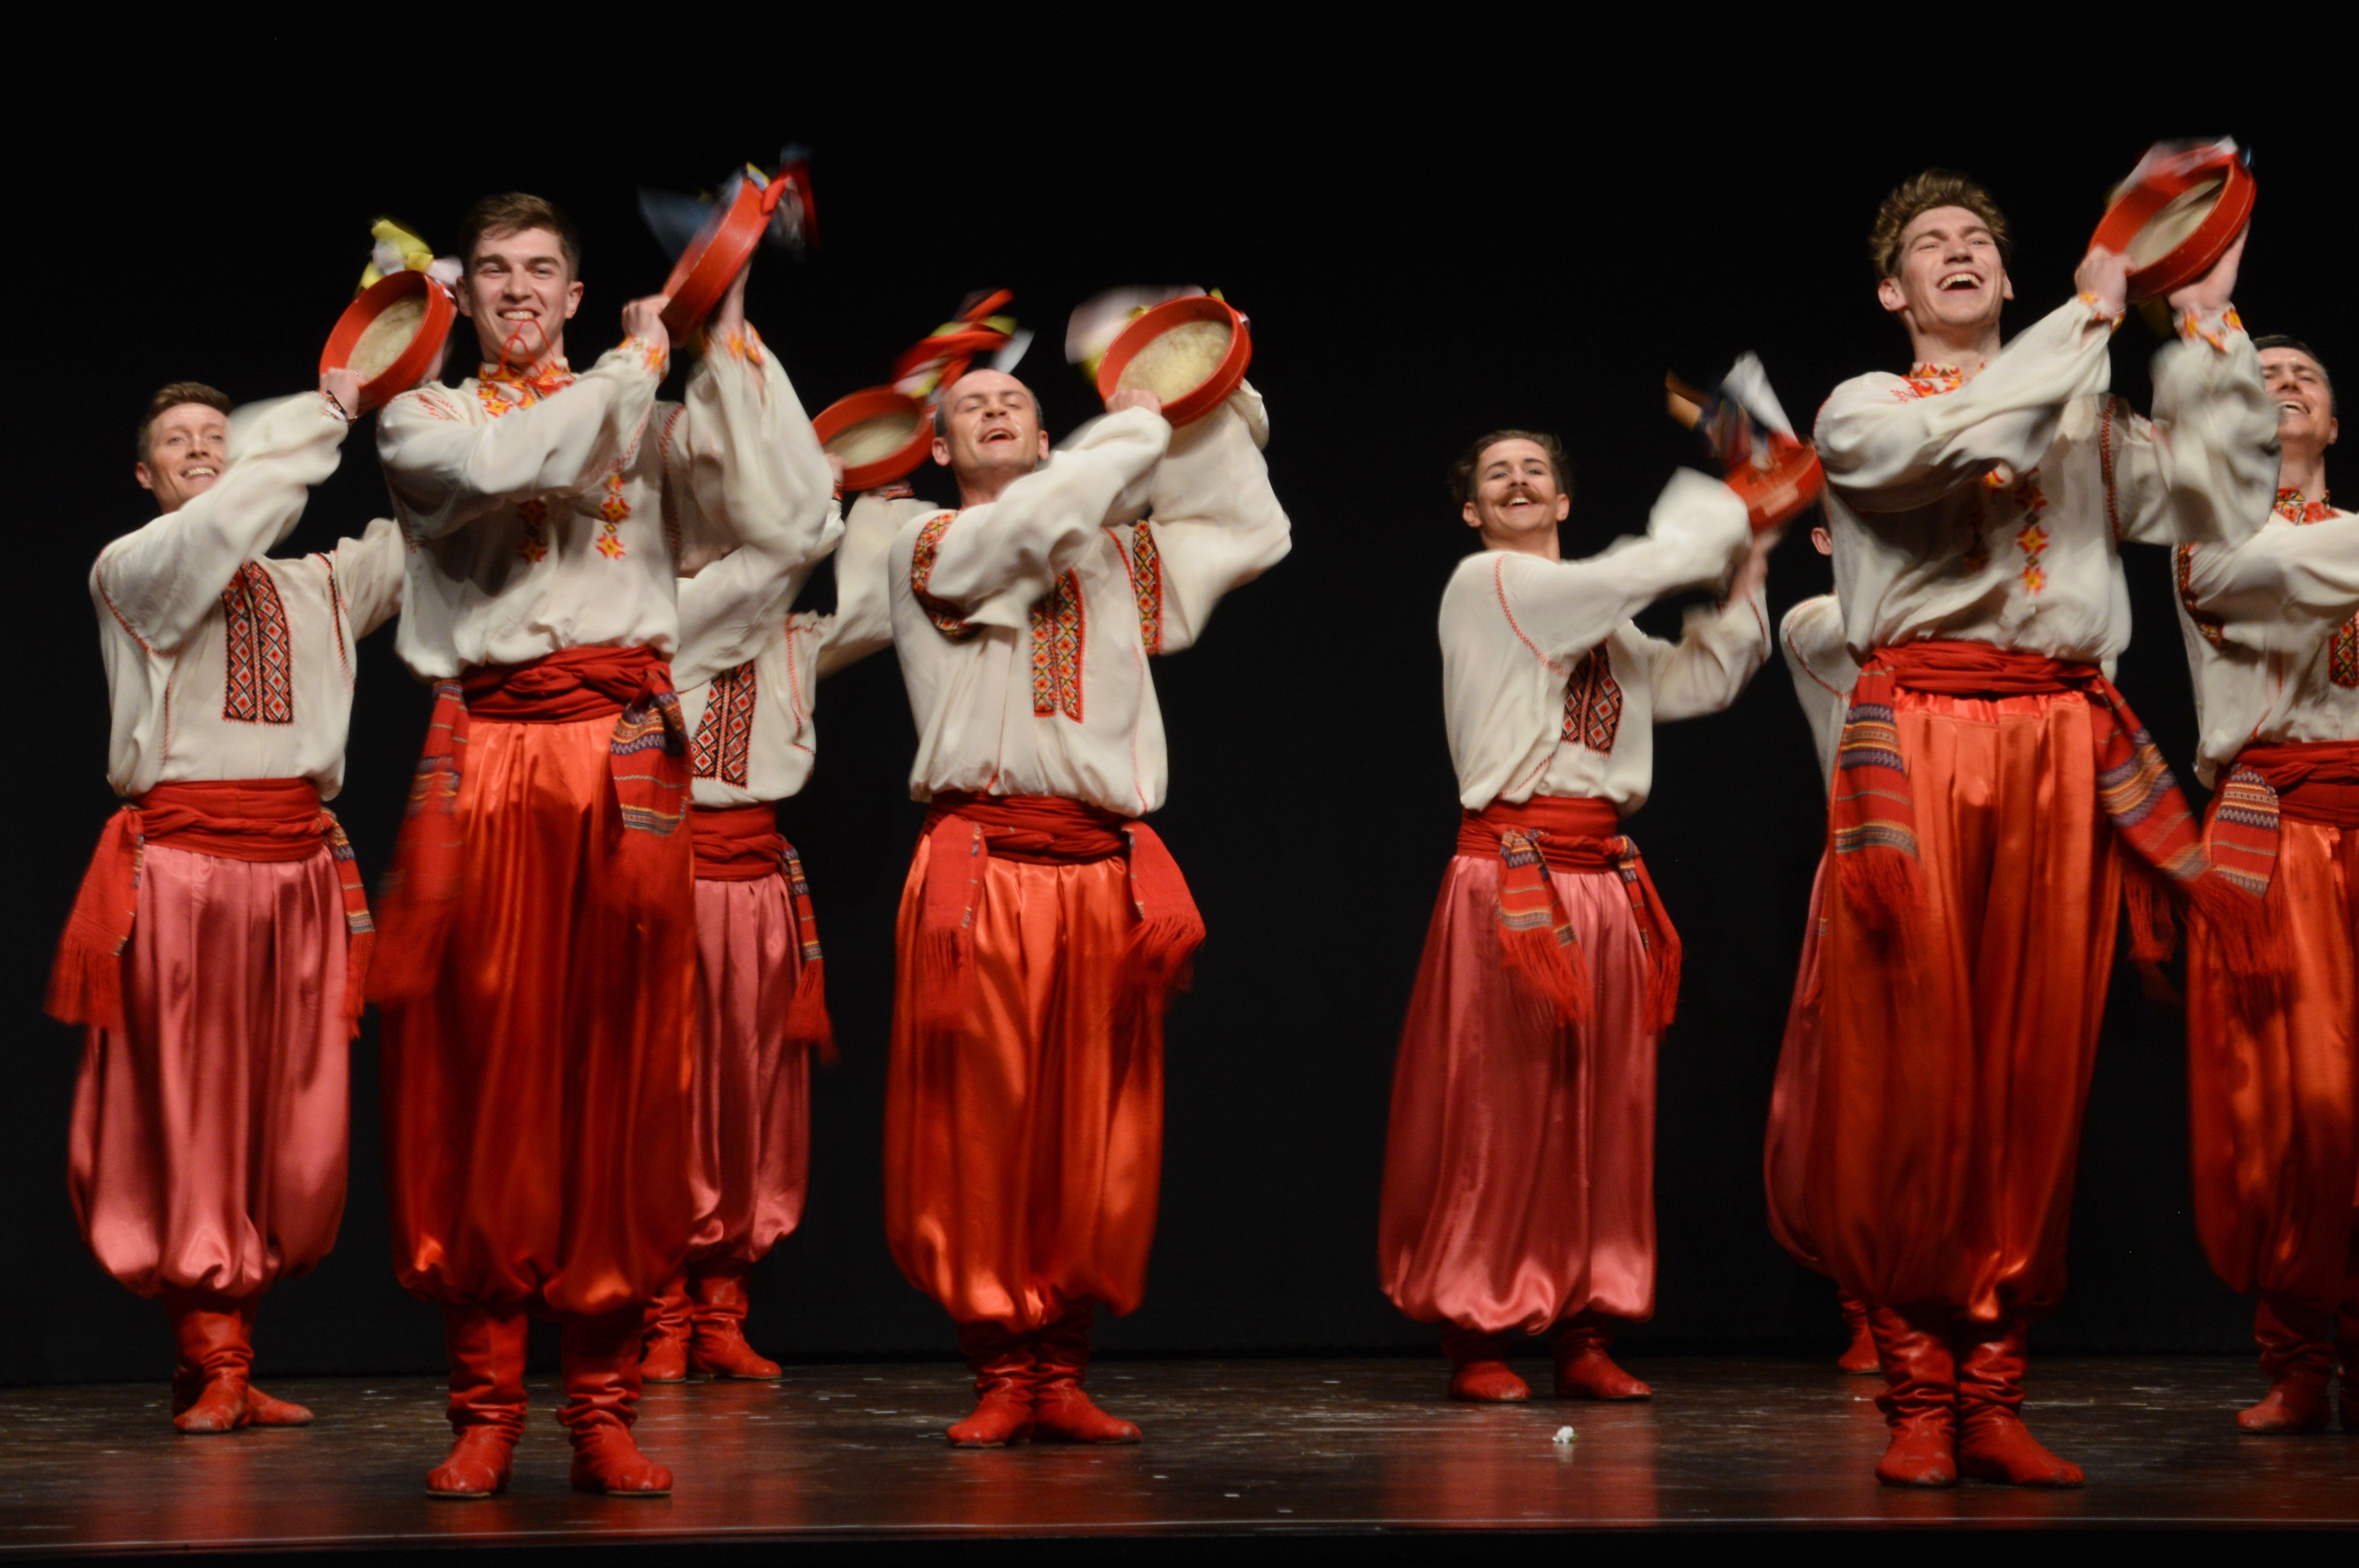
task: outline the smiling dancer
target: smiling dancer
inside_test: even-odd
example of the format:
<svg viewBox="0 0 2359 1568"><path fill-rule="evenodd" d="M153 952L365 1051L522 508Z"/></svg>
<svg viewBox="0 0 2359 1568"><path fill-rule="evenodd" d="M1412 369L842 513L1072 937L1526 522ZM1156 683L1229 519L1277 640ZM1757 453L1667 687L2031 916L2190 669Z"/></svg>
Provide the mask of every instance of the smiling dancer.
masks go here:
<svg viewBox="0 0 2359 1568"><path fill-rule="evenodd" d="M1441 601L1445 718L1462 810L1458 843L1438 897L1397 1059L1378 1239L1379 1272L1386 1293L1412 1320L1442 1323L1453 1399L1519 1401L1529 1389L1506 1364L1508 1330L1555 1334L1555 1393L1571 1399L1644 1400L1652 1390L1609 1358L1612 1321L1646 1319L1654 1307L1653 1142L1657 1043L1677 1000L1680 945L1621 818L1643 806L1651 785L1654 724L1718 711L1735 698L1767 656L1770 636L1761 590L1773 535L1750 532L1745 503L1727 486L1682 470L1656 502L1646 535L1578 562L1560 559L1558 529L1571 511L1571 476L1555 437L1503 429L1477 439L1452 470L1453 492L1481 546L1456 568ZM1645 635L1629 618L1668 594L1730 580L1734 584L1717 611L1693 612L1677 644Z"/></svg>
<svg viewBox="0 0 2359 1568"><path fill-rule="evenodd" d="M2359 1433L2359 516L2327 504L2324 454L2339 435L2332 381L2318 356L2295 339L2267 336L2255 345L2277 416L2281 456L2276 504L2262 532L2243 545L2182 545L2178 558L2181 623L2194 677L2201 731L2198 775L2216 788L2209 833L2215 860L2231 874L2265 881L2270 936L2290 957L2285 988L2256 1008L2237 994L2226 958L2202 927L2190 932L2187 1002L2196 1227L2216 1272L2236 1291L2259 1295L2255 1325L2269 1393L2236 1419L2247 1433L2311 1433L2329 1424L2328 1380L2340 1354L2342 1426Z"/></svg>
<svg viewBox="0 0 2359 1568"><path fill-rule="evenodd" d="M679 583L680 648L672 664L692 745L698 980L690 1165L695 1209L687 1260L666 1285L649 1323L641 1374L647 1381L679 1381L692 1371L723 1378L777 1379L782 1369L746 1344L747 1278L753 1266L800 1221L809 1165L810 1049L833 1055L817 926L801 859L777 830L775 803L799 793L811 774L816 740L812 714L817 679L892 643L883 571L894 520L883 501L865 496L854 505L836 567L838 606L833 613L788 612L818 557L783 573L749 546Z"/></svg>
<svg viewBox="0 0 2359 1568"><path fill-rule="evenodd" d="M139 427L136 475L163 514L103 549L91 573L113 719L107 780L125 804L103 833L60 945L48 1000L57 1017L87 1025L70 1145L70 1189L85 1240L106 1271L139 1295L161 1299L177 1337L172 1419L189 1434L309 1422L310 1412L251 1387L252 1326L259 1297L277 1281L307 1273L332 1247L344 1205L348 1151L347 1058L373 935L352 850L324 802L341 787L357 642L397 611L402 587L401 540L388 519L319 555L269 557L303 514L310 489L332 474L359 396L357 374L325 372L319 391L231 413L228 398L200 383L177 383L158 392Z"/></svg>
<svg viewBox="0 0 2359 1568"><path fill-rule="evenodd" d="M907 506L889 557L892 627L919 736L911 794L932 806L902 897L886 1138L886 1238L904 1273L950 1312L976 1380L977 1409L949 1430L954 1445L995 1445L1025 1439L1136 1443L1139 1429L1100 1411L1082 1389L1095 1306L1126 1314L1141 1301L1157 1206L1162 1132L1162 1013L1204 928L1172 855L1142 819L1165 799L1166 744L1147 657L1192 646L1219 600L1285 557L1289 525L1267 483L1262 401L1249 386L1175 434L1149 393L1118 392L1107 412L1051 457L1035 396L1010 374L978 370L952 382L939 405L933 456L958 481L958 510Z"/></svg>
<svg viewBox="0 0 2359 1568"><path fill-rule="evenodd" d="M474 323L484 362L475 377L397 397L381 416L378 448L411 549L399 652L416 674L441 684L382 914L387 1172L397 1270L406 1289L444 1306L456 1446L427 1481L436 1497L483 1497L505 1487L523 1419L527 1313L558 1320L574 1487L629 1497L668 1492L672 1477L632 1443L643 1314L683 1256L692 1217L688 1159L695 930L689 809L690 742L669 678L680 561L746 546L745 562L783 577L822 547L832 515L827 466L777 361L742 321L743 275L716 312L683 407L655 401L670 352L658 297L624 307L625 341L577 376L564 358L566 327L583 297L573 229L545 200L516 194L479 202L462 230L462 309Z"/></svg>
<svg viewBox="0 0 2359 1568"><path fill-rule="evenodd" d="M1821 1063L1820 1016L1822 1002L1827 854L1822 852L1810 893L1804 942L1774 1082L1763 1162L1771 1234L1796 1260L1822 1275L1828 1270L1807 1227L1807 1169ZM1815 745L1823 784L1832 790L1843 720L1859 668L1848 653L1839 603L1831 592L1800 601L1789 610L1779 627L1782 653ZM1841 1370L1864 1376L1880 1370L1866 1306L1848 1292L1838 1292L1841 1312L1850 1338L1836 1363ZM1824 526L1810 529L1812 546L1821 555L1832 554L1832 535Z"/></svg>
<svg viewBox="0 0 2359 1568"><path fill-rule="evenodd" d="M1864 667L1852 697L1832 806L1833 878L1823 961L1844 983L1826 989L1807 1208L1810 1232L1840 1285L1869 1304L1888 1386L1881 1401L1894 1437L1876 1474L1892 1486L1949 1486L1961 1475L2032 1486L2079 1487L2082 1473L2034 1441L2019 1418L2027 1325L2060 1299L2078 1135L2110 970L2125 861L2134 874L2133 951L2157 959L2168 927L2160 887L2195 906L2258 963L2256 900L2212 871L2169 769L2103 671L2130 635L2117 542L2231 536L2265 514L2275 470L2273 414L2230 298L2242 240L2207 277L2171 297L2180 336L2157 357L2152 425L2106 395L2109 339L2125 304L2124 258L2093 250L2079 267L2078 294L2000 350L2000 307L2010 295L2005 221L1986 193L1962 177L1932 170L1887 196L1870 235L1879 302L1907 329L1917 362L1907 376L1871 373L1836 387L1817 419L1846 642Z"/></svg>

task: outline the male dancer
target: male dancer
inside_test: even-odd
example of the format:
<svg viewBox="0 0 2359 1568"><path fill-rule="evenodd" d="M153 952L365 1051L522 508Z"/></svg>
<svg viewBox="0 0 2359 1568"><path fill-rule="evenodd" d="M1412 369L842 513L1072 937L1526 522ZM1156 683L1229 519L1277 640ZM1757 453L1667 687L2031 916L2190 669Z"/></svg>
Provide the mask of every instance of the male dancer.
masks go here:
<svg viewBox="0 0 2359 1568"><path fill-rule="evenodd" d="M631 1443L643 1313L683 1255L691 1218L687 1146L695 952L687 734L669 680L679 559L745 544L780 575L819 548L831 515L827 467L781 369L742 321L742 276L711 322L711 344L679 407L655 401L669 350L658 297L624 308L625 341L578 377L565 361L565 328L583 297L573 229L547 200L516 194L481 201L463 224L462 309L474 322L484 362L475 377L397 397L380 417L379 449L411 548L399 651L416 674L442 683L384 908L385 1081L388 1178L397 1270L406 1289L444 1306L456 1446L427 1481L436 1497L482 1498L504 1487L523 1419L526 1314L559 1320L575 1487L630 1497L668 1492L671 1476Z"/></svg>
<svg viewBox="0 0 2359 1568"><path fill-rule="evenodd" d="M811 716L817 678L892 643L883 573L894 518L884 503L863 497L837 559L838 608L832 614L788 611L819 557L785 570L750 545L679 583L680 646L672 666L691 741L698 989L689 1171L695 1208L687 1260L666 1284L649 1320L641 1373L646 1381L679 1381L690 1373L775 1379L780 1366L755 1352L743 1336L750 1269L799 1222L808 1178L810 1047L832 1054L817 927L799 856L777 832L775 803L801 790L812 768L816 736ZM844 532L838 524L821 541L824 551Z"/></svg>
<svg viewBox="0 0 2359 1568"><path fill-rule="evenodd" d="M1804 941L1773 1088L1763 1165L1772 1235L1798 1261L1821 1274L1828 1271L1808 1232L1806 1175L1821 1061L1819 1034L1823 980L1822 953L1828 857L1822 852L1810 892ZM1812 736L1824 784L1832 789L1843 719L1858 669L1845 644L1842 613L1833 593L1805 599L1791 608L1781 622L1779 644ZM1866 1306L1847 1292L1837 1292L1849 1340L1836 1365L1844 1372L1866 1375L1880 1371ZM1811 543L1821 555L1832 554L1832 535L1823 525L1810 529Z"/></svg>
<svg viewBox="0 0 2359 1568"><path fill-rule="evenodd" d="M1378 1267L1386 1294L1413 1320L1442 1323L1453 1399L1521 1401L1530 1390L1506 1362L1508 1330L1554 1334L1558 1397L1642 1400L1651 1390L1608 1357L1611 1320L1649 1317L1654 1301L1653 1136L1657 1039L1670 1017L1679 984L1680 943L1620 818L1642 806L1650 787L1654 723L1718 711L1734 700L1767 656L1770 633L1761 594L1772 534L1752 535L1744 502L1725 485L1682 470L1656 502L1646 536L1582 561L1562 561L1557 531L1571 509L1570 474L1555 437L1503 429L1474 441L1451 472L1462 518L1482 545L1454 571L1440 607L1445 717L1462 809L1458 843L1436 903L1397 1060L1378 1240ZM1676 645L1645 635L1629 618L1666 594L1728 580L1734 585L1718 611L1694 614Z"/></svg>
<svg viewBox="0 0 2359 1568"><path fill-rule="evenodd" d="M2270 1392L2236 1419L2248 1433L2313 1432L2328 1424L2327 1383L2340 1352L2342 1426L2359 1433L2359 516L2328 505L2323 458L2338 434L2332 382L2316 354L2294 339L2265 336L2255 341L2277 419L2280 461L2276 505L2261 533L2242 545L2182 545L2177 558L2181 615L2201 724L2197 773L2215 789L2209 835L2212 855L2228 873L2263 882L2271 938L2290 959L2284 989L2256 1008L2238 996L2218 944L2200 926L2190 933L2187 995L2196 1226L2216 1272L2236 1290L2260 1296L2255 1325Z"/></svg>
<svg viewBox="0 0 2359 1568"><path fill-rule="evenodd" d="M401 541L390 519L321 555L267 557L300 519L310 488L332 473L358 401L359 377L332 370L317 391L239 411L210 386L179 382L158 392L140 425L136 474L163 514L102 550L91 575L112 708L108 783L126 803L103 834L60 945L48 998L52 1013L87 1025L70 1145L70 1187L84 1238L103 1268L138 1295L161 1298L177 1336L173 1422L190 1434L309 1422L310 1412L250 1387L252 1323L263 1292L315 1266L333 1244L344 1203L348 1151L347 1058L373 933L352 851L324 802L341 789L357 641L396 612L401 597Z"/></svg>
<svg viewBox="0 0 2359 1568"><path fill-rule="evenodd" d="M2247 340L2229 303L2239 250L2171 299L2180 334L2156 360L2156 425L2106 397L2108 341L2125 301L2124 258L2093 250L2078 269L2079 294L1999 351L2000 308L2010 293L2005 220L1985 192L1960 176L1930 170L1887 196L1870 236L1880 301L1908 330L1917 362L1908 377L1872 373L1835 388L1817 420L1847 642L1862 666L1845 728L1831 814L1834 873L1823 962L1845 982L1826 990L1808 1205L1810 1231L1840 1286L1868 1303L1889 1390L1881 1401L1895 1436L1876 1472L1890 1485L1948 1486L1961 1474L2025 1485L2079 1487L2082 1473L2037 1444L2019 1420L2026 1325L2060 1298L2076 1145L2112 958L2124 855L2136 857L2134 951L2156 958L2168 926L2156 883L2195 903L2258 965L2257 902L2211 871L2176 783L2103 669L2129 638L2117 541L2217 536L2263 514L2275 470L2274 425Z"/></svg>
<svg viewBox="0 0 2359 1568"><path fill-rule="evenodd" d="M1220 599L1287 554L1289 525L1267 483L1261 398L1249 386L1176 434L1150 394L1128 391L1053 458L1032 393L1009 374L977 370L952 383L939 404L933 457L957 479L959 509L907 508L889 556L892 628L919 735L911 794L933 806L903 894L886 1137L886 1238L904 1273L950 1312L976 1379L978 1407L949 1431L954 1445L995 1445L1023 1439L1136 1443L1139 1429L1098 1410L1082 1389L1095 1305L1127 1314L1142 1298L1160 1176L1162 1009L1204 930L1176 863L1143 817L1163 804L1166 745L1147 657L1191 646Z"/></svg>

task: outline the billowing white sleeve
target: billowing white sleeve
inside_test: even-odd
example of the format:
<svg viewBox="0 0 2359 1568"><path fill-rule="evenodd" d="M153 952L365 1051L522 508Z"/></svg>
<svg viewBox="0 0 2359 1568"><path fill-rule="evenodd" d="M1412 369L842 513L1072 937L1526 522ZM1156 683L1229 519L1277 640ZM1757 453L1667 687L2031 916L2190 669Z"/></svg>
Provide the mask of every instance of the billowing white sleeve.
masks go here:
<svg viewBox="0 0 2359 1568"><path fill-rule="evenodd" d="M317 392L283 398L252 413L240 410L226 466L210 489L102 550L90 579L93 597L147 646L157 653L172 653L218 602L225 587L245 561L265 555L291 531L304 511L310 489L333 473L348 425Z"/></svg>
<svg viewBox="0 0 2359 1568"><path fill-rule="evenodd" d="M2278 469L2276 409L2265 388L2251 340L2231 312L2183 325L2180 339L2159 350L2153 363L2154 416L2151 421L2116 411L2105 422L2115 525L2122 539L2161 545L2185 541L2241 541L2257 534L2270 516Z"/></svg>
<svg viewBox="0 0 2359 1568"><path fill-rule="evenodd" d="M1652 677L1654 717L1658 723L1718 712L1733 703L1766 661L1772 640L1764 595L1758 588L1715 609L1696 609L1686 616L1680 638L1676 643L1647 638L1655 661Z"/></svg>
<svg viewBox="0 0 2359 1568"><path fill-rule="evenodd" d="M766 551L772 558L806 566L824 555L840 525L832 502L832 481L827 459L777 354L767 350L749 326L744 338L711 345L689 380L683 405L662 445L666 473L683 560L708 558L743 544Z"/></svg>
<svg viewBox="0 0 2359 1568"><path fill-rule="evenodd" d="M1846 648L1839 601L1831 593L1800 601L1789 610L1781 623L1780 643L1788 670L1812 735L1825 784L1831 785L1840 732L1860 670Z"/></svg>
<svg viewBox="0 0 2359 1568"><path fill-rule="evenodd" d="M350 622L350 636L355 642L374 632L400 611L406 570L406 542L397 523L388 517L373 520L361 536L342 538L330 554L332 579Z"/></svg>
<svg viewBox="0 0 2359 1568"><path fill-rule="evenodd" d="M1751 538L1745 503L1723 483L1683 468L1669 481L1652 508L1646 535L1620 540L1597 557L1559 565L1524 555L1502 552L1496 580L1503 611L1516 634L1544 659L1570 658L1602 642L1622 622L1668 593L1717 583L1744 557Z"/></svg>
<svg viewBox="0 0 2359 1568"><path fill-rule="evenodd" d="M2343 515L2300 526L2269 528L2239 545L2186 545L2179 552L2179 579L2183 599L2190 611L2219 618L2227 642L2261 652L2299 654L2314 649L2320 638L2359 613L2359 515Z"/></svg>
<svg viewBox="0 0 2359 1568"><path fill-rule="evenodd" d="M2060 307L2007 344L1996 359L1957 390L1924 398L1908 395L1890 377L1863 376L1838 386L1819 413L1814 434L1826 475L1855 512L1870 514L1916 509L2003 466L2018 474L2036 465L2049 447L2067 404L2108 386L2110 322L2078 297Z"/></svg>
<svg viewBox="0 0 2359 1568"><path fill-rule="evenodd" d="M1136 525L1147 531L1161 603L1159 645L1148 652L1176 652L1193 644L1221 597L1252 580L1285 557L1290 549L1290 524L1270 485L1261 447L1266 438L1266 417L1259 394L1246 384L1211 414L1175 433L1152 478L1148 517ZM1133 571L1139 571L1140 554L1133 542Z"/></svg>
<svg viewBox="0 0 2359 1568"><path fill-rule="evenodd" d="M963 511L933 540L916 588L922 599L951 607L969 623L1013 628L1024 626L1028 608L1098 535L1110 513L1135 510L1144 503L1147 481L1168 447L1172 429L1158 415L1138 408L1106 415L1084 427L1070 447L1054 452L1047 464L1010 484L995 502Z"/></svg>
<svg viewBox="0 0 2359 1568"><path fill-rule="evenodd" d="M511 409L497 418L479 419L454 406L450 389L430 385L395 397L379 415L377 443L390 489L413 537L440 537L513 503L550 495L573 495L598 482L633 453L652 409L665 361L627 339L569 386L538 403Z"/></svg>
<svg viewBox="0 0 2359 1568"><path fill-rule="evenodd" d="M842 541L835 555L836 611L824 620L817 659L817 675L821 677L893 644L888 559L893 539L900 525L913 516L940 510L906 497L892 499L871 492L856 497L848 514Z"/></svg>

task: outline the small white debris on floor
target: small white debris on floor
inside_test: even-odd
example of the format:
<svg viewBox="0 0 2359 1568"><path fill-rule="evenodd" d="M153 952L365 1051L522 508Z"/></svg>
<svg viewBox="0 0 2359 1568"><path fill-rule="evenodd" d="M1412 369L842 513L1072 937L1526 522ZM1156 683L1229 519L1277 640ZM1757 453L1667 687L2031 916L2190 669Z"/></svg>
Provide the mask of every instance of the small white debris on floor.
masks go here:
<svg viewBox="0 0 2359 1568"><path fill-rule="evenodd" d="M1576 1440L1575 1429L1569 1424L1558 1428L1553 1435L1552 1442L1558 1444L1571 1444Z"/></svg>

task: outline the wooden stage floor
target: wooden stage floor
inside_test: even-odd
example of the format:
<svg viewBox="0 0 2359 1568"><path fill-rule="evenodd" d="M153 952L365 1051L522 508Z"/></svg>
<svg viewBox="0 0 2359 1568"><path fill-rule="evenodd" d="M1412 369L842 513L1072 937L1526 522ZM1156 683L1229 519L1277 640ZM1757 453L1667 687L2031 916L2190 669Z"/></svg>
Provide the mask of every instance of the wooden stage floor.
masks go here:
<svg viewBox="0 0 2359 1568"><path fill-rule="evenodd" d="M962 1368L947 1363L793 1367L779 1383L706 1382L649 1390L638 1430L644 1446L679 1474L669 1500L616 1501L571 1493L552 1379L533 1379L533 1411L509 1495L476 1504L429 1501L421 1479L447 1444L440 1388L428 1379L293 1379L269 1387L318 1411L312 1428L184 1439L167 1424L162 1386L122 1385L0 1390L0 1552L220 1550L765 1542L963 1546L964 1562L989 1538L1032 1537L1034 1556L1170 1539L1231 1538L1243 1553L1345 1538L1366 1545L1419 1531L1697 1529L1740 1531L1944 1526L2351 1529L2359 1525L2359 1434L2245 1438L2231 1419L2260 1389L2249 1358L2060 1358L2034 1364L2034 1429L2090 1473L2085 1492L2042 1494L1969 1483L1943 1494L1880 1489L1869 1471L1885 1441L1868 1380L1797 1360L1665 1357L1632 1363L1658 1390L1651 1405L1449 1403L1439 1358L1102 1362L1090 1382L1103 1404L1146 1427L1139 1448L951 1451L940 1429L965 1411Z"/></svg>

